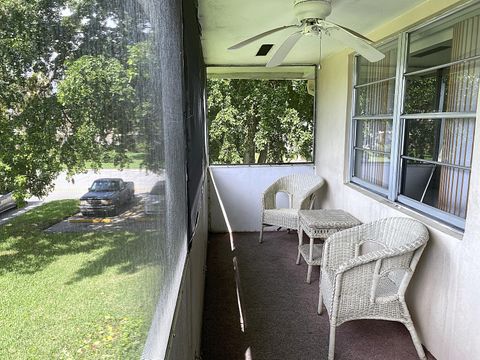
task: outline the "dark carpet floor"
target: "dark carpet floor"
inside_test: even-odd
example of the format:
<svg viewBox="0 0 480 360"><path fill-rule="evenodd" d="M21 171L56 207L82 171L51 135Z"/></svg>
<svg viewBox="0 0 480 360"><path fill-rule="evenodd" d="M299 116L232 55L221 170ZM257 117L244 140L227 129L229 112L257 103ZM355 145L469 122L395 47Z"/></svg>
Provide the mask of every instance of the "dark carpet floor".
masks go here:
<svg viewBox="0 0 480 360"><path fill-rule="evenodd" d="M321 316L316 314L319 270L314 268L311 285L305 282L307 268L304 262L300 265L295 265L297 242L297 233L275 232L265 232L263 245L258 243L258 233L233 233L234 251L228 234L211 234L209 239L202 339L202 360L278 360L283 359L320 360L327 359L329 323L325 310ZM416 352L408 332L401 323L371 320L358 320L346 323L337 328L335 360L401 360L418 359ZM434 358L428 353L429 360Z"/></svg>

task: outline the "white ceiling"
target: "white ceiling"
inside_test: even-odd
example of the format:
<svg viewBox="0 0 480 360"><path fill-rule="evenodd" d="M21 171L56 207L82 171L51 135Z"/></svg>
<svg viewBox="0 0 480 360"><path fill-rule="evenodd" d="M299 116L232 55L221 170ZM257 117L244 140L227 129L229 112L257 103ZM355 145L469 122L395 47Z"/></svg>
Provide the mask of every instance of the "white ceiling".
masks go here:
<svg viewBox="0 0 480 360"><path fill-rule="evenodd" d="M202 29L202 42L206 65L264 65L287 36L296 29L289 29L276 33L238 50L227 50L228 47L259 33L284 25L297 23L293 11L293 0L199 0L199 17ZM340 25L345 26L364 34L393 19L426 0L332 0L332 13L327 19ZM319 37L302 37L284 61L284 65L313 64L318 63L319 55ZM326 37L322 41L322 58L334 52L340 51L345 48ZM275 44L272 50L264 57L254 56L263 43Z"/></svg>

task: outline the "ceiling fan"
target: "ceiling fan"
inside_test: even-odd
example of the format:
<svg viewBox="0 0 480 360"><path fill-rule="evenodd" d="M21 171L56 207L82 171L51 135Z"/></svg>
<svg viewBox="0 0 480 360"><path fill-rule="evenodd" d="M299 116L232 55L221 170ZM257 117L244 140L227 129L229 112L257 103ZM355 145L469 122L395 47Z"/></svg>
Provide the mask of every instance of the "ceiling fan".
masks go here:
<svg viewBox="0 0 480 360"><path fill-rule="evenodd" d="M280 65L302 36L329 36L341 43L353 49L372 63L383 59L385 55L372 46L372 41L357 32L324 19L330 15L332 9L330 1L324 0L295 0L293 7L296 16L301 24L286 25L269 30L249 38L230 47L229 50L233 50L241 48L260 39L277 32L294 27L298 30L288 36L265 66L270 67L274 67Z"/></svg>

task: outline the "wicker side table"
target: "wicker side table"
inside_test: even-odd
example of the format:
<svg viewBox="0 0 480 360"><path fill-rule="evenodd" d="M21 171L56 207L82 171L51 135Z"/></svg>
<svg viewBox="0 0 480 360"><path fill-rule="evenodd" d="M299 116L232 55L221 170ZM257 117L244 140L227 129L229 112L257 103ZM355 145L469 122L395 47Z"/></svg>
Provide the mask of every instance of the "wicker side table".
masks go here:
<svg viewBox="0 0 480 360"><path fill-rule="evenodd" d="M342 210L336 209L322 209L318 210L299 210L299 231L298 229L299 242L297 260L296 264L300 264L301 256L308 265L308 269L306 282L310 284L312 267L321 265L321 261L323 245L314 243L314 239L325 239L329 236L339 231L356 226L361 225L360 221L350 214ZM310 240L309 244L303 244L303 232L306 233Z"/></svg>

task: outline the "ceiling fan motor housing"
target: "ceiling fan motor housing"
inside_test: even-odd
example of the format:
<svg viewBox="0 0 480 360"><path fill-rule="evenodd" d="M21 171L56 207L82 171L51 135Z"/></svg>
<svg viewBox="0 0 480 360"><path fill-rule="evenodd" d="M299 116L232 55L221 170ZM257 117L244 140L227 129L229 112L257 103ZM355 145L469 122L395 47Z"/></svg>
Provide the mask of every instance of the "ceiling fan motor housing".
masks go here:
<svg viewBox="0 0 480 360"><path fill-rule="evenodd" d="M294 4L294 11L296 16L301 23L307 20L320 19L324 20L331 12L331 5L330 1L322 0L296 0Z"/></svg>

